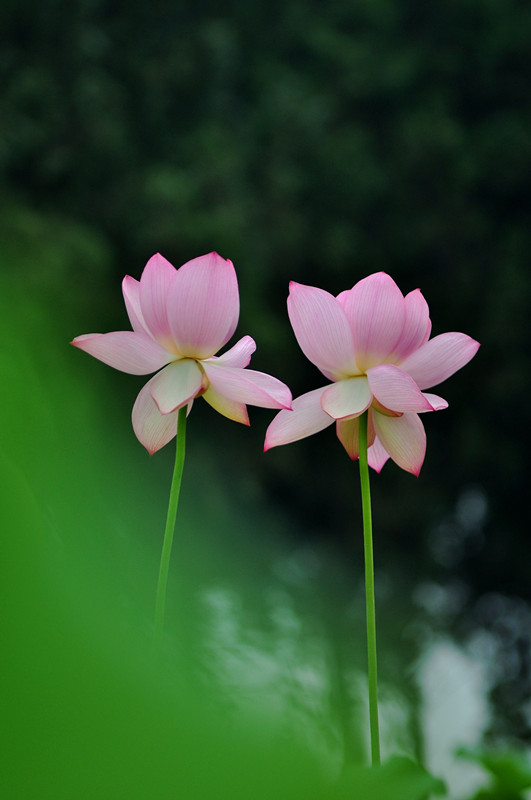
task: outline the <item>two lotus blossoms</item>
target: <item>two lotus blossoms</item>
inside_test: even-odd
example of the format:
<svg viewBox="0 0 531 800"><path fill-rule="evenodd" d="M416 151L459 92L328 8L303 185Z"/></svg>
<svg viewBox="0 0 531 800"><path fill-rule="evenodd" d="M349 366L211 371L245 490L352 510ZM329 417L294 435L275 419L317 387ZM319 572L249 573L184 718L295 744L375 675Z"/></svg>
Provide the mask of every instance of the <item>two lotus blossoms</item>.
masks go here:
<svg viewBox="0 0 531 800"><path fill-rule="evenodd" d="M239 297L237 279L232 262L212 253L191 260L176 270L160 253L149 259L139 281L126 275L121 286L132 330L77 336L72 344L120 371L141 375L157 372L142 388L133 407L132 422L136 436L151 454L158 451L176 435L178 409L186 405L189 412L195 399L202 396L215 410L232 420L248 425L247 404L280 410L266 432L265 449L299 440L335 423L338 437L352 459L358 459L359 417L368 410L368 463L379 472L389 457L401 468L418 475L425 456L426 438L419 414L447 408L445 399L423 390L436 386L467 363L476 352L480 344L463 333L445 333L430 339L431 325L427 303L418 288L404 296L390 276L382 272L370 275L336 297L321 289L291 282L287 311L301 350L326 378L328 383L293 400L288 386L270 375L247 368L256 346L251 336L245 336L223 355L215 355L234 335L239 316Z"/></svg>

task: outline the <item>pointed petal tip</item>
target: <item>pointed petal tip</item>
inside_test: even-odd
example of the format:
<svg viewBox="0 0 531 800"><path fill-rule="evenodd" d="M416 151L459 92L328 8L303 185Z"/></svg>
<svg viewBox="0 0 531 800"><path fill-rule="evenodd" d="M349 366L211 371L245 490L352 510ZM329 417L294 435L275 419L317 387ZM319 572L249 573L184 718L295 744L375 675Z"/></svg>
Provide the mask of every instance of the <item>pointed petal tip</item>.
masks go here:
<svg viewBox="0 0 531 800"><path fill-rule="evenodd" d="M264 441L263 451L264 453L268 451L274 447L277 446L275 443L271 442L270 434L269 433L269 428L267 429Z"/></svg>
<svg viewBox="0 0 531 800"><path fill-rule="evenodd" d="M296 290L307 288L313 288L306 285L296 281L291 280L290 282L289 280L289 292L298 291Z"/></svg>
<svg viewBox="0 0 531 800"><path fill-rule="evenodd" d="M202 359L210 357L228 342L236 328L239 316L240 307L237 277L232 262L224 259L214 252L186 261L177 271L166 299L167 314L173 340L179 351L187 356Z"/></svg>

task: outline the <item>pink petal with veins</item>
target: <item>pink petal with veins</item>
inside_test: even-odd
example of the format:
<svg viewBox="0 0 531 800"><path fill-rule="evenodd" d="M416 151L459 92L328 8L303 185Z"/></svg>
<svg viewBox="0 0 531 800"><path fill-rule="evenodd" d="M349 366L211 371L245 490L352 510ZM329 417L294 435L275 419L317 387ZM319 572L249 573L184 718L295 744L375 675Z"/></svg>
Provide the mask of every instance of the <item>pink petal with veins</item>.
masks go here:
<svg viewBox="0 0 531 800"><path fill-rule="evenodd" d="M399 417L389 417L375 412L373 416L375 432L383 447L399 467L418 476L424 459L426 447L426 437L423 425L417 414L413 413L404 414Z"/></svg>
<svg viewBox="0 0 531 800"><path fill-rule="evenodd" d="M126 308L131 325L134 331L141 332L153 338L145 322L140 305L140 282L128 275L122 280L122 291Z"/></svg>
<svg viewBox="0 0 531 800"><path fill-rule="evenodd" d="M443 398L437 395L430 393L423 392L423 394L432 408L427 410L437 411L446 409L448 406L448 402Z"/></svg>
<svg viewBox="0 0 531 800"><path fill-rule="evenodd" d="M359 418L355 418L348 420L339 420L336 425L336 432L339 440L352 460L359 459ZM373 443L375 436L374 427L372 423L372 414L369 413L367 434L369 447Z"/></svg>
<svg viewBox="0 0 531 800"><path fill-rule="evenodd" d="M251 357L256 349L256 342L249 336L244 336L231 348L223 354L219 356L213 356L212 361L225 366L244 368L250 363Z"/></svg>
<svg viewBox="0 0 531 800"><path fill-rule="evenodd" d="M221 365L218 359L201 362L212 388L228 399L241 403L268 408L291 408L291 392L285 384L273 377L264 373L252 370L229 367Z"/></svg>
<svg viewBox="0 0 531 800"><path fill-rule="evenodd" d="M370 368L367 372L369 386L376 400L384 407L397 412L416 412L433 410L429 402L422 393L413 379L399 367L389 364L382 364Z"/></svg>
<svg viewBox="0 0 531 800"><path fill-rule="evenodd" d="M348 296L349 296L351 290L344 290L336 296L336 300L340 303L342 307L344 307Z"/></svg>
<svg viewBox="0 0 531 800"><path fill-rule="evenodd" d="M335 379L358 373L354 356L353 338L342 305L329 293L318 288L291 282L288 300L288 313L297 340L306 357L320 369L323 374L330 379Z"/></svg>
<svg viewBox="0 0 531 800"><path fill-rule="evenodd" d="M334 420L321 409L321 397L326 386L300 396L293 401L292 410L282 410L275 417L267 429L264 447L265 451L273 447L297 441L320 431L332 424Z"/></svg>
<svg viewBox="0 0 531 800"><path fill-rule="evenodd" d="M230 400L222 395L210 386L202 396L217 412L230 419L248 426L250 424L246 405L240 402L234 400Z"/></svg>
<svg viewBox="0 0 531 800"><path fill-rule="evenodd" d="M206 388L206 380L204 374L194 360L188 359L181 359L171 364L155 376L151 384L151 396L162 414L167 414L186 404L200 393L201 389Z"/></svg>
<svg viewBox="0 0 531 800"><path fill-rule="evenodd" d="M406 310L404 298L401 291L391 277L385 273L381 272L369 276L356 284L345 298L344 309L353 333L356 360L360 370L364 371L386 359L398 343L404 326Z"/></svg>
<svg viewBox="0 0 531 800"><path fill-rule="evenodd" d="M336 420L345 419L362 414L369 406L372 400L372 396L368 381L365 376L361 376L341 380L333 384L324 391L321 400L321 405L324 411Z"/></svg>
<svg viewBox="0 0 531 800"><path fill-rule="evenodd" d="M405 300L405 321L401 336L390 357L395 363L398 363L425 343L429 338L431 330L431 322L429 316L429 307L419 288L407 294Z"/></svg>
<svg viewBox="0 0 531 800"><path fill-rule="evenodd" d="M207 358L217 352L232 336L236 328L239 316L239 295L236 275L232 262L224 259L215 252L191 260L180 267L170 290L168 298L168 316L173 338L179 350L183 355L201 359Z"/></svg>
<svg viewBox="0 0 531 800"><path fill-rule="evenodd" d="M117 331L104 334L87 334L76 337L71 344L93 356L111 367L130 374L143 375L154 372L172 361L175 357L154 340L143 333L132 331Z"/></svg>
<svg viewBox="0 0 531 800"><path fill-rule="evenodd" d="M141 390L136 399L132 412L132 422L134 431L138 439L151 455L166 445L176 435L178 411L162 415L151 396L151 388L155 378L151 378Z"/></svg>
<svg viewBox="0 0 531 800"><path fill-rule="evenodd" d="M140 305L144 321L152 336L162 345L172 352L176 352L167 315L167 301L169 292L177 273L173 265L161 255L157 253L149 259L141 275L139 291Z"/></svg>
<svg viewBox="0 0 531 800"><path fill-rule="evenodd" d="M389 455L377 437L375 437L373 444L368 450L368 460L369 466L379 473L388 459L389 459Z"/></svg>
<svg viewBox="0 0 531 800"><path fill-rule="evenodd" d="M449 332L437 336L427 342L400 363L400 368L408 373L421 389L429 388L440 383L453 374L471 360L479 348L480 344L466 334L455 332Z"/></svg>

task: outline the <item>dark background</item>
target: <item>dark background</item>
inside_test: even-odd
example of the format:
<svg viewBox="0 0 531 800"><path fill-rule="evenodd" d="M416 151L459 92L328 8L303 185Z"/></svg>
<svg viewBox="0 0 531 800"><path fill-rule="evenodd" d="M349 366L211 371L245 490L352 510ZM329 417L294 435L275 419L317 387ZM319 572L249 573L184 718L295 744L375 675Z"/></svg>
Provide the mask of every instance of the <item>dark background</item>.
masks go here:
<svg viewBox="0 0 531 800"><path fill-rule="evenodd" d="M148 461L132 438L128 413L142 380L112 372L65 346L77 334L127 327L119 288L125 273L138 277L147 259L158 250L176 265L214 249L235 263L241 290L240 336L249 333L259 344L251 365L287 381L295 396L318 386L319 372L300 354L284 308L289 279L339 292L373 271L387 270L405 293L420 286L430 305L434 334L460 329L483 344L473 361L439 389L451 405L446 412L423 417L429 438L426 460L418 480L389 463L372 479L377 573L381 579L382 679L408 683L403 673L420 645L410 629L412 618L463 643L479 629L490 633L499 665L491 696L496 709L489 735L492 741L531 737L523 705L531 693L528 426L530 313L529 227L531 6L517 0L448 0L444 3L380 0L198 2L2 2L0 66L0 266L11 367L27 358L41 385L54 384L41 403L23 381L8 394L31 427L50 404L68 436L49 434L54 458L69 475L76 459L89 474L90 462L127 439L127 460L112 498L117 518L144 481L160 482L162 504L171 470L172 446ZM226 421L198 402L189 423L189 491L203 498L189 508L191 520L203 501L233 531L230 509L238 505L242 521L267 512L267 523L234 542L208 530L223 556L206 548L195 577L206 586L221 579L260 587L271 534L282 552L311 553L322 562L321 594L333 597L326 611L344 634L353 617L338 618L357 596L362 560L357 474L331 431L261 455L270 412L251 410L251 431ZM52 517L70 491L68 480L50 478L32 433L18 446L16 421L10 429L13 457L38 496L49 479L48 510ZM126 549L113 526L96 534L97 544L119 564ZM84 555L83 537L64 534L62 547ZM61 523L66 528L86 512L69 494L72 507ZM146 540L156 563L162 520ZM441 588L440 600L429 607L422 599L425 586ZM135 580L124 567L123 605ZM192 489L193 478L203 482L206 462L211 482ZM89 439L95 452L87 457L80 430Z"/></svg>

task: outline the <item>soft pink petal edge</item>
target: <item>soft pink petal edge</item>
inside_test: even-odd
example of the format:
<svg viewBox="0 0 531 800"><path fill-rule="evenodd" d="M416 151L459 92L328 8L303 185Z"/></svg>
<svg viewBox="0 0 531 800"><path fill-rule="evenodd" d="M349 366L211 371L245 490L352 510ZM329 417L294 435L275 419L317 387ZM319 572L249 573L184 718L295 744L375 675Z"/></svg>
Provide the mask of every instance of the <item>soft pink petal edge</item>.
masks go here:
<svg viewBox="0 0 531 800"><path fill-rule="evenodd" d="M324 411L335 420L339 420L361 415L371 404L372 396L368 381L365 376L361 376L337 381L324 391L321 400L321 405Z"/></svg>
<svg viewBox="0 0 531 800"><path fill-rule="evenodd" d="M419 288L405 295L405 320L403 329L400 338L391 355L391 360L398 363L425 343L429 338L431 330L431 321L429 317L429 308L427 303Z"/></svg>
<svg viewBox="0 0 531 800"><path fill-rule="evenodd" d="M201 362L210 383L217 392L230 400L266 408L281 408L290 409L292 400L291 392L287 386L276 378L258 371L228 367L218 363L220 359Z"/></svg>
<svg viewBox="0 0 531 800"><path fill-rule="evenodd" d="M231 420L249 426L250 422L246 405L240 402L234 400L230 400L219 393L211 385L202 396L205 401L216 411Z"/></svg>
<svg viewBox="0 0 531 800"><path fill-rule="evenodd" d="M180 352L184 355L201 359L210 357L220 349L232 336L237 326L240 305L237 278L232 262L213 252L189 261L180 267L172 284L167 300L168 318L174 340Z"/></svg>
<svg viewBox="0 0 531 800"><path fill-rule="evenodd" d="M358 372L354 355L353 337L342 305L337 299L327 292L319 288L296 283L291 281L287 304L290 321L299 345L306 356L328 378L332 380L354 374Z"/></svg>
<svg viewBox="0 0 531 800"><path fill-rule="evenodd" d="M417 385L410 375L397 366L390 364L381 364L368 369L367 376L370 389L378 402L384 407L397 412L417 412L433 410L428 400L422 393Z"/></svg>
<svg viewBox="0 0 531 800"><path fill-rule="evenodd" d="M127 313L132 327L134 331L144 333L151 338L153 338L145 322L140 305L140 282L128 275L123 278L122 285L122 292Z"/></svg>
<svg viewBox="0 0 531 800"><path fill-rule="evenodd" d="M256 342L249 336L244 336L231 348L220 356L212 356L210 360L224 366L243 368L247 367L250 362L252 354L256 351Z"/></svg>
<svg viewBox="0 0 531 800"><path fill-rule="evenodd" d="M417 414L404 414L399 417L388 417L376 412L372 415L376 434L382 446L396 464L403 469L418 476L424 460L426 448L426 436L422 422Z"/></svg>
<svg viewBox="0 0 531 800"><path fill-rule="evenodd" d="M153 377L140 391L133 406L132 415L132 423L135 434L140 442L151 455L161 449L176 435L178 411L162 415L151 396L151 390L154 379Z"/></svg>
<svg viewBox="0 0 531 800"><path fill-rule="evenodd" d="M171 286L177 273L173 265L158 252L149 259L142 273L140 280L139 293L140 305L144 321L150 333L158 342L172 351L175 350L167 313L167 301Z"/></svg>
<svg viewBox="0 0 531 800"><path fill-rule="evenodd" d="M421 389L427 389L442 382L468 363L473 358L480 346L479 342L465 334L457 332L450 332L439 335L428 341L417 350L401 362L400 368L408 373Z"/></svg>
<svg viewBox="0 0 531 800"><path fill-rule="evenodd" d="M391 354L398 343L404 327L406 312L403 294L393 279L386 273L380 272L368 276L357 283L345 296L342 304L353 334L357 365L363 371L379 363Z"/></svg>
<svg viewBox="0 0 531 800"><path fill-rule="evenodd" d="M322 387L300 396L293 401L292 410L283 410L278 413L268 427L265 439L264 452L274 447L297 441L318 432L331 425L335 421L321 409L321 396L326 387Z"/></svg>
<svg viewBox="0 0 531 800"><path fill-rule="evenodd" d="M130 374L144 375L153 373L172 361L175 357L147 335L136 331L117 331L104 334L87 334L76 337L70 344L86 352L111 367Z"/></svg>
<svg viewBox="0 0 531 800"><path fill-rule="evenodd" d="M151 396L162 414L168 414L186 404L206 388L207 384L204 374L196 362L190 359L181 359L169 365L154 377L151 387Z"/></svg>
<svg viewBox="0 0 531 800"><path fill-rule="evenodd" d="M353 460L359 459L359 417L348 420L338 420L336 426L336 435L349 456ZM372 421L372 415L370 412L368 416L367 437L368 445L371 446L375 437L374 427Z"/></svg>
<svg viewBox="0 0 531 800"><path fill-rule="evenodd" d="M375 437L373 444L368 449L368 462L370 467L374 469L379 474L385 464L390 457L389 455L377 437Z"/></svg>

